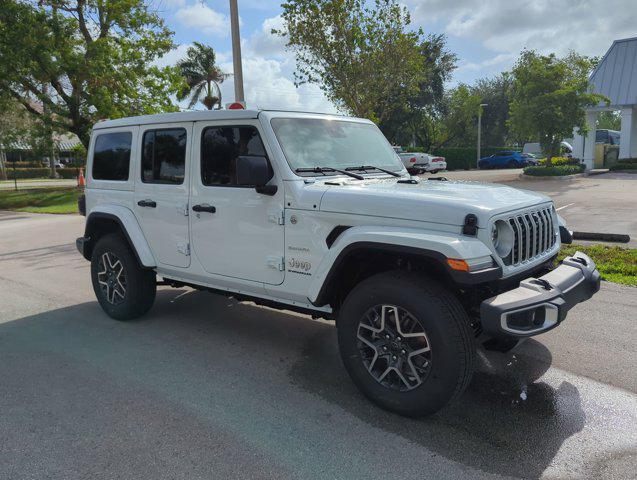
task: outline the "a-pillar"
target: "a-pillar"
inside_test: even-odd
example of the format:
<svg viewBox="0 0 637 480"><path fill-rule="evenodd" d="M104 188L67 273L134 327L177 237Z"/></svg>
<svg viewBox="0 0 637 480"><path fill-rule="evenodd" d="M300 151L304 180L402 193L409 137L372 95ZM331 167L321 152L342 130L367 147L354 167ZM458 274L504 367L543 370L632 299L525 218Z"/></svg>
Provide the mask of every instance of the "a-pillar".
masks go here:
<svg viewBox="0 0 637 480"><path fill-rule="evenodd" d="M597 111L586 111L586 121L587 133L584 139L584 144L583 161L587 170L593 169L594 165L596 130Z"/></svg>
<svg viewBox="0 0 637 480"><path fill-rule="evenodd" d="M621 136L619 152L619 159L633 158L637 158L637 108L633 107L621 109Z"/></svg>

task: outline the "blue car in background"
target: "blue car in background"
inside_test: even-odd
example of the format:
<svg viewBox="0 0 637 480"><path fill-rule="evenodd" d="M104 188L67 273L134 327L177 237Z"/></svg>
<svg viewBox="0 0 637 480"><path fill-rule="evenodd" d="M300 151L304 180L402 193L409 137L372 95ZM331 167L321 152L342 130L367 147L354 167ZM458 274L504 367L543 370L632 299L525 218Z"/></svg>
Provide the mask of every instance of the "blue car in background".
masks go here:
<svg viewBox="0 0 637 480"><path fill-rule="evenodd" d="M490 156L481 158L477 166L481 169L508 168L520 168L529 165L533 162L529 155L514 151L502 151Z"/></svg>

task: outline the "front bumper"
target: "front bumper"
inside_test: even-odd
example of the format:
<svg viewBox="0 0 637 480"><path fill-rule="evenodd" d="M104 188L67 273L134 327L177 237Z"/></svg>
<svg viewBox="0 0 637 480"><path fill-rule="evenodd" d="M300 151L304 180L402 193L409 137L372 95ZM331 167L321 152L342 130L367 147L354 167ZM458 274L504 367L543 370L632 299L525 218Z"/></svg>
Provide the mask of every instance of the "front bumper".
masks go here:
<svg viewBox="0 0 637 480"><path fill-rule="evenodd" d="M573 306L592 297L600 289L600 275L593 261L586 255L577 251L572 257L565 258L560 266L542 277L523 280L519 287L483 301L480 308L481 322L484 332L496 336L528 337L542 333L559 325Z"/></svg>

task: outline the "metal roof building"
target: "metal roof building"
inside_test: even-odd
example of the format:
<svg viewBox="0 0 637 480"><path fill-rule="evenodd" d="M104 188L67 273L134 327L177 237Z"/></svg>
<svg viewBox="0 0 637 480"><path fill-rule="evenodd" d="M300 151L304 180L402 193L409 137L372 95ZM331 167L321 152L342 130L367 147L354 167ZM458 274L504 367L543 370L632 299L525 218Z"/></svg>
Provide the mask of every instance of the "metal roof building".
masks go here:
<svg viewBox="0 0 637 480"><path fill-rule="evenodd" d="M621 111L621 137L619 151L619 159L632 158L637 158L637 37L613 41L611 46L589 78L592 91L606 96L610 101L609 105L603 104L587 109L587 118L588 134L585 138L576 134L574 140L574 157L583 158L588 168L592 168L595 145L595 135L597 114L602 111L617 110Z"/></svg>

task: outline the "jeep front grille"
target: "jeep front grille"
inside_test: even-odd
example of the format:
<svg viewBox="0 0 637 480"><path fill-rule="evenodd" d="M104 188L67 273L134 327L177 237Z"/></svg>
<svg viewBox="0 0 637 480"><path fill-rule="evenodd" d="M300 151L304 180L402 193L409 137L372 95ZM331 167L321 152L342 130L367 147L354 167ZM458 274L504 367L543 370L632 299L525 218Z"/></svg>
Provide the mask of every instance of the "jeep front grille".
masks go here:
<svg viewBox="0 0 637 480"><path fill-rule="evenodd" d="M554 246L556 241L555 228L553 221L552 208L548 207L518 215L509 218L508 221L513 229L514 235L514 245L510 254L505 260L505 264L514 266L526 261L531 260L549 250Z"/></svg>

